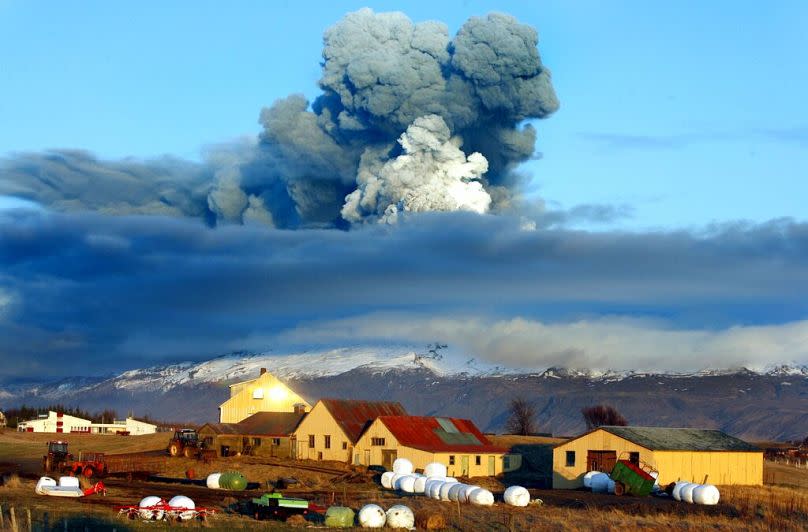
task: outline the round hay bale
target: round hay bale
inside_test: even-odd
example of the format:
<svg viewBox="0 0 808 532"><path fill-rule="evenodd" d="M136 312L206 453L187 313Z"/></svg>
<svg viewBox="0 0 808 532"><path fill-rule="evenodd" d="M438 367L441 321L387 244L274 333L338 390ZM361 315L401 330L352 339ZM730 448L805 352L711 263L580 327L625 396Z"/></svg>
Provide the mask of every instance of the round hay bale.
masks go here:
<svg viewBox="0 0 808 532"><path fill-rule="evenodd" d="M457 481L452 482L448 481L442 484L439 491L439 499L442 501L449 501L449 497L448 494L450 489L454 486L458 484Z"/></svg>
<svg viewBox="0 0 808 532"><path fill-rule="evenodd" d="M511 486L504 491L504 502L512 506L524 507L528 505L530 501L530 494L526 488L519 486Z"/></svg>
<svg viewBox="0 0 808 532"><path fill-rule="evenodd" d="M441 463L437 462L433 462L426 465L424 471L425 476L430 477L440 477L445 478L447 475L447 469L445 465Z"/></svg>
<svg viewBox="0 0 808 532"><path fill-rule="evenodd" d="M361 508L358 514L358 520L360 525L364 528L381 528L385 527L386 517L385 511L379 506L375 504L367 504Z"/></svg>
<svg viewBox="0 0 808 532"><path fill-rule="evenodd" d="M708 505L714 505L718 504L720 497L720 493L716 486L709 484L705 484L695 487L692 494L693 503L697 504Z"/></svg>
<svg viewBox="0 0 808 532"><path fill-rule="evenodd" d="M415 518L413 512L409 507L402 505L394 505L386 512L386 526L396 529L404 528L409 530L415 526Z"/></svg>
<svg viewBox="0 0 808 532"><path fill-rule="evenodd" d="M448 493L448 500L454 502L459 501L460 492L465 489L466 485L461 483L456 483L449 488Z"/></svg>
<svg viewBox="0 0 808 532"><path fill-rule="evenodd" d="M397 489L406 493L414 493L414 486L416 479L416 477L412 475L406 475L398 478L396 487Z"/></svg>
<svg viewBox="0 0 808 532"><path fill-rule="evenodd" d="M392 480L395 474L394 472L386 472L381 474L381 485L386 489L393 489Z"/></svg>
<svg viewBox="0 0 808 532"><path fill-rule="evenodd" d="M682 487L680 491L681 500L688 503L693 504L693 490L699 486L699 484L693 483L689 483Z"/></svg>
<svg viewBox="0 0 808 532"><path fill-rule="evenodd" d="M472 504L480 506L490 506L494 504L494 498L493 494L489 491L485 489L475 489L469 496L469 500Z"/></svg>
<svg viewBox="0 0 808 532"><path fill-rule="evenodd" d="M425 491L426 483L428 478L424 476L418 476L415 480L413 486L413 493L419 494L423 494Z"/></svg>
<svg viewBox="0 0 808 532"><path fill-rule="evenodd" d="M414 470L413 465L411 461L405 458L397 458L393 464L393 472L402 475L408 475L412 474Z"/></svg>
<svg viewBox="0 0 808 532"><path fill-rule="evenodd" d="M595 471L589 471L584 475L583 480L584 487L587 488L591 489L592 487L591 481L593 476L598 474L601 472Z"/></svg>

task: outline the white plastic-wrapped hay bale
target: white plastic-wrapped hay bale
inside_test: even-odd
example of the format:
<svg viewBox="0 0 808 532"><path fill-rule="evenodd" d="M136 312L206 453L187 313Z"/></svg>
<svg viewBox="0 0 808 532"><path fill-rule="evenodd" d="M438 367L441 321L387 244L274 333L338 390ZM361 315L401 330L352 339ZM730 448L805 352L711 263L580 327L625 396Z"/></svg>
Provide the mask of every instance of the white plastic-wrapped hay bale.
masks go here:
<svg viewBox="0 0 808 532"><path fill-rule="evenodd" d="M57 486L57 482L52 478L44 476L40 478L35 487L35 493L39 495L44 495L47 487L53 487Z"/></svg>
<svg viewBox="0 0 808 532"><path fill-rule="evenodd" d="M437 462L433 462L426 465L424 469L424 474L428 477L440 477L445 478L447 475L447 469L445 465L441 463Z"/></svg>
<svg viewBox="0 0 808 532"><path fill-rule="evenodd" d="M386 472L381 474L381 485L386 489L393 489L392 480L396 473L390 472Z"/></svg>
<svg viewBox="0 0 808 532"><path fill-rule="evenodd" d="M195 504L193 500L186 496L178 495L169 500L168 505L173 509L183 509L177 515L177 519L184 521L191 520L196 516L195 508Z"/></svg>
<svg viewBox="0 0 808 532"><path fill-rule="evenodd" d="M446 482L442 480L433 480L435 481L428 482L427 485L428 492L424 492L429 498L436 499L440 499L440 490L441 486Z"/></svg>
<svg viewBox="0 0 808 532"><path fill-rule="evenodd" d="M720 497L720 493L716 486L710 484L698 485L693 491L692 496L693 501L695 504L710 505L714 505L718 504Z"/></svg>
<svg viewBox="0 0 808 532"><path fill-rule="evenodd" d="M219 480L221 473L212 473L207 476L206 481L206 486L210 489L220 489Z"/></svg>
<svg viewBox="0 0 808 532"><path fill-rule="evenodd" d="M456 481L452 482L448 481L442 484L439 490L439 499L442 501L449 501L449 490L459 482Z"/></svg>
<svg viewBox="0 0 808 532"><path fill-rule="evenodd" d="M598 471L590 471L585 474L583 478L583 483L585 488L587 488L591 489L592 487L591 481L593 476L602 473Z"/></svg>
<svg viewBox="0 0 808 532"><path fill-rule="evenodd" d="M434 485L438 483L442 483L444 480L436 478L430 477L425 481L424 490L423 494L427 497L431 497L431 493Z"/></svg>
<svg viewBox="0 0 808 532"><path fill-rule="evenodd" d="M411 475L414 470L413 465L411 461L405 458L397 458L393 464L393 472L402 475Z"/></svg>
<svg viewBox="0 0 808 532"><path fill-rule="evenodd" d="M616 484L615 481L610 478L609 479L607 485L607 493L612 494L616 493L615 492L615 488Z"/></svg>
<svg viewBox="0 0 808 532"><path fill-rule="evenodd" d="M469 503L480 506L490 506L494 504L494 498L493 494L489 491L485 489L479 488L471 492L469 496Z"/></svg>
<svg viewBox="0 0 808 532"><path fill-rule="evenodd" d="M511 486L504 491L504 503L514 506L523 507L528 505L530 501L530 494L526 488L519 486Z"/></svg>
<svg viewBox="0 0 808 532"><path fill-rule="evenodd" d="M466 485L461 483L455 483L449 488L448 493L448 500L454 502L458 501L461 491L465 489Z"/></svg>
<svg viewBox="0 0 808 532"><path fill-rule="evenodd" d="M681 501L681 488L685 486L689 482L683 481L676 481L672 490L671 495L675 501Z"/></svg>
<svg viewBox="0 0 808 532"><path fill-rule="evenodd" d="M387 511L386 518L386 525L391 528L398 529L413 529L415 525L415 519L413 511L405 505L394 505Z"/></svg>
<svg viewBox="0 0 808 532"><path fill-rule="evenodd" d="M419 494L423 494L425 491L426 483L429 477L422 476L418 476L415 480L413 486L413 493Z"/></svg>
<svg viewBox="0 0 808 532"><path fill-rule="evenodd" d="M458 482L458 480L454 477L448 476L444 479L448 482Z"/></svg>
<svg viewBox="0 0 808 532"><path fill-rule="evenodd" d="M689 483L681 488L680 493L681 500L688 503L693 503L693 492L695 488L699 486L699 484Z"/></svg>
<svg viewBox="0 0 808 532"><path fill-rule="evenodd" d="M156 496L148 496L143 498L138 505L139 509L138 513L142 520L160 520L164 517L164 513L162 509L149 509L161 503L162 499Z"/></svg>
<svg viewBox="0 0 808 532"><path fill-rule="evenodd" d="M408 493L414 493L414 485L417 478L413 475L405 475L397 479L396 489Z"/></svg>
<svg viewBox="0 0 808 532"><path fill-rule="evenodd" d="M384 528L386 521L386 514L382 507L375 504L367 504L361 508L358 514L358 520L360 525L364 528Z"/></svg>
<svg viewBox="0 0 808 532"><path fill-rule="evenodd" d="M59 478L59 486L64 487L79 488L80 486L78 477L64 476Z"/></svg>
<svg viewBox="0 0 808 532"><path fill-rule="evenodd" d="M608 492L608 487L610 479L609 475L603 473L599 473L592 476L590 479L591 488L593 492L604 493Z"/></svg>
<svg viewBox="0 0 808 532"><path fill-rule="evenodd" d="M480 486L474 485L463 485L458 495L458 500L464 503L468 503L469 501L468 497L471 492L476 489L480 489Z"/></svg>

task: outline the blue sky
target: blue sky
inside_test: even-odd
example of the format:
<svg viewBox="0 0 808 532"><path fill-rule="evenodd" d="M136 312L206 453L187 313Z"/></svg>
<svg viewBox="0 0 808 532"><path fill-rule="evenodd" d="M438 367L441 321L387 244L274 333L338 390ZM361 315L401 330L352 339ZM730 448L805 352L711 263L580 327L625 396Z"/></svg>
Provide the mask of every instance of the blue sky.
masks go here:
<svg viewBox="0 0 808 532"><path fill-rule="evenodd" d="M0 1L0 154L54 148L85 148L103 158L150 157L166 154L198 160L204 146L258 133L258 110L289 93L302 92L312 99L318 92L322 32L347 12L366 5L377 11L403 10L415 21L434 19L446 22L452 35L468 17L499 10L539 29L541 57L551 70L562 108L548 120L540 121L537 148L545 157L522 168L533 177L531 192L556 207L592 203L630 206L633 217L615 222L618 227L633 228L694 226L737 219L761 221L784 216L804 218L803 200L808 190L808 108L805 104L808 4L784 1L767 10L751 2L682 2L671 4L640 2L413 2L405 4L389 2L239 2L225 9L219 2L30 2Z"/></svg>
<svg viewBox="0 0 808 532"><path fill-rule="evenodd" d="M675 370L808 362L808 229L803 202L808 193L808 114L803 95L808 81L808 3L779 1L774 9L744 2L465 2L363 3L238 2L225 9L220 2L31 2L0 0L0 367L17 376L76 371L71 367L53 368L51 361L65 357L103 373L163 362L204 359L235 350L294 350L315 346L448 343L469 357L514 367L572 366L602 369ZM495 9L538 29L541 60L550 69L560 108L547 119L535 120L537 156L516 169L529 178L524 191L504 162L525 160L531 149L513 116L543 116L555 103L526 28L500 17L466 22ZM467 136L491 163L484 184L464 172L481 168L449 141L449 132ZM427 24L419 41L410 22L377 13L401 9L415 22L436 19L448 25L448 38ZM323 31L336 23L338 32L325 44L331 58L322 69ZM480 81L487 68L501 76L493 87ZM403 133L414 151L399 150L394 140ZM295 92L323 104L307 110ZM388 208L417 210L389 220ZM458 197L476 208L443 207ZM377 12L343 16L368 4Z"/></svg>

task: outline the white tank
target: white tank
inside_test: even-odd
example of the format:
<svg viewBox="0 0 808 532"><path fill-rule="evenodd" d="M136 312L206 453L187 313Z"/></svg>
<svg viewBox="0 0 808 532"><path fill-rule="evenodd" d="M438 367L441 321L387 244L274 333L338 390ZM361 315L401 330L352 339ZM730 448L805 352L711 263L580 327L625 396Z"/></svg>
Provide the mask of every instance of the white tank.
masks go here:
<svg viewBox="0 0 808 532"><path fill-rule="evenodd" d="M476 489L480 489L480 486L474 485L465 485L460 491L458 498L459 502L468 503L469 501L469 495L472 491Z"/></svg>
<svg viewBox="0 0 808 532"><path fill-rule="evenodd" d="M447 469L445 465L441 463L437 462L433 462L426 465L424 470L424 474L428 477L441 477L445 478L447 475Z"/></svg>
<svg viewBox="0 0 808 532"><path fill-rule="evenodd" d="M159 497L155 496L147 496L140 501L139 505L139 516L145 520L160 520L164 518L164 513L162 509L158 509L154 510L146 509L160 504L163 500Z"/></svg>
<svg viewBox="0 0 808 532"><path fill-rule="evenodd" d="M395 474L394 472L386 472L381 474L381 485L386 489L393 489L392 480Z"/></svg>
<svg viewBox="0 0 808 532"><path fill-rule="evenodd" d="M681 500L688 503L693 503L693 490L700 485L693 483L689 483L682 487L680 492Z"/></svg>
<svg viewBox="0 0 808 532"><path fill-rule="evenodd" d="M454 502L459 500L460 493L465 489L466 485L461 483L456 483L449 488L448 493L448 500Z"/></svg>
<svg viewBox="0 0 808 532"><path fill-rule="evenodd" d="M206 486L210 489L220 489L219 482L219 478L221 477L221 473L213 473L208 475L206 479Z"/></svg>
<svg viewBox="0 0 808 532"><path fill-rule="evenodd" d="M411 475L404 475L398 479L397 484L397 489L404 492L409 493L414 493L414 485L417 480L415 476Z"/></svg>
<svg viewBox="0 0 808 532"><path fill-rule="evenodd" d="M604 493L608 492L608 484L611 479L607 474L603 473L599 473L590 477L590 481L591 487L593 492Z"/></svg>
<svg viewBox="0 0 808 532"><path fill-rule="evenodd" d="M394 505L386 512L386 525L391 528L396 529L405 529L409 530L414 528L415 522L414 514L412 510L406 506L402 505Z"/></svg>
<svg viewBox="0 0 808 532"><path fill-rule="evenodd" d="M697 504L708 505L714 505L718 504L720 497L720 493L716 486L708 484L704 484L696 487L693 491L692 496L693 502Z"/></svg>
<svg viewBox="0 0 808 532"><path fill-rule="evenodd" d="M393 472L403 475L408 475L412 474L414 469L411 461L405 458L397 458L393 464Z"/></svg>
<svg viewBox="0 0 808 532"><path fill-rule="evenodd" d="M367 504L361 508L358 514L358 520L360 525L364 528L384 528L386 521L386 515L384 510L379 506L375 504Z"/></svg>
<svg viewBox="0 0 808 532"><path fill-rule="evenodd" d="M469 496L469 502L475 505L482 506L490 506L494 504L494 498L493 494L489 491L485 489L475 489Z"/></svg>
<svg viewBox="0 0 808 532"><path fill-rule="evenodd" d="M57 482L52 478L44 476L39 479L36 485L35 489L35 493L39 495L44 495L46 490L44 488L57 486Z"/></svg>
<svg viewBox="0 0 808 532"><path fill-rule="evenodd" d="M192 520L196 516L195 508L195 504L193 500L186 496L178 495L169 500L168 505L172 508L183 508L187 510L180 512L177 516L178 519L184 521Z"/></svg>
<svg viewBox="0 0 808 532"><path fill-rule="evenodd" d="M504 502L509 505L523 507L528 505L530 501L530 494L526 488L519 486L511 486L504 491Z"/></svg>
<svg viewBox="0 0 808 532"><path fill-rule="evenodd" d="M79 488L80 486L79 479L76 477L67 476L63 476L59 478L59 486L64 487Z"/></svg>
<svg viewBox="0 0 808 532"><path fill-rule="evenodd" d="M448 495L449 491L454 485L458 484L457 481L452 482L448 481L441 485L439 492L439 497L441 501L449 501L449 497Z"/></svg>
<svg viewBox="0 0 808 532"><path fill-rule="evenodd" d="M583 483L585 488L589 488L590 489L592 488L591 481L592 477L595 475L599 474L601 472L595 471L590 471L585 474L583 478Z"/></svg>
<svg viewBox="0 0 808 532"><path fill-rule="evenodd" d="M418 476L415 480L413 486L413 493L419 494L423 494L425 492L425 488L428 478L424 476Z"/></svg>

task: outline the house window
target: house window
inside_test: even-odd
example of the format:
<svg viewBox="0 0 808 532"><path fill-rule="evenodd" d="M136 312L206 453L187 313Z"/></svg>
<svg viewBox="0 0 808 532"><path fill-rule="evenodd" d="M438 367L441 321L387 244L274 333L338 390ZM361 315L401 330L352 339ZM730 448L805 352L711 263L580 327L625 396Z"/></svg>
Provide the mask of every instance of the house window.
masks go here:
<svg viewBox="0 0 808 532"><path fill-rule="evenodd" d="M575 451L566 451L566 467L574 467L575 465Z"/></svg>
<svg viewBox="0 0 808 532"><path fill-rule="evenodd" d="M315 446L315 435L311 434L308 437L309 448L314 448Z"/></svg>
<svg viewBox="0 0 808 532"><path fill-rule="evenodd" d="M348 442L344 441L342 443L342 448L343 450L347 450L347 443Z"/></svg>
<svg viewBox="0 0 808 532"><path fill-rule="evenodd" d="M252 442L253 447L257 447L261 445L261 438L254 438L253 437Z"/></svg>
<svg viewBox="0 0 808 532"><path fill-rule="evenodd" d="M449 465L455 465L455 457L454 455L450 455L449 458Z"/></svg>
<svg viewBox="0 0 808 532"><path fill-rule="evenodd" d="M507 472L510 468L510 456L508 455L504 455L503 458L503 469Z"/></svg>
<svg viewBox="0 0 808 532"><path fill-rule="evenodd" d="M629 460L632 464L639 465L640 459L640 453L638 452L630 452L629 456Z"/></svg>
<svg viewBox="0 0 808 532"><path fill-rule="evenodd" d="M326 449L330 449L331 447L331 436L329 435L325 435L324 438L324 448Z"/></svg>
<svg viewBox="0 0 808 532"><path fill-rule="evenodd" d="M280 446L280 438L273 438L272 441L272 445L276 446Z"/></svg>
<svg viewBox="0 0 808 532"><path fill-rule="evenodd" d="M476 455L475 460L475 465L480 466L481 464L481 457L480 455Z"/></svg>
<svg viewBox="0 0 808 532"><path fill-rule="evenodd" d="M378 437L375 437L371 438L371 445L374 446L384 446L385 444L385 438Z"/></svg>

